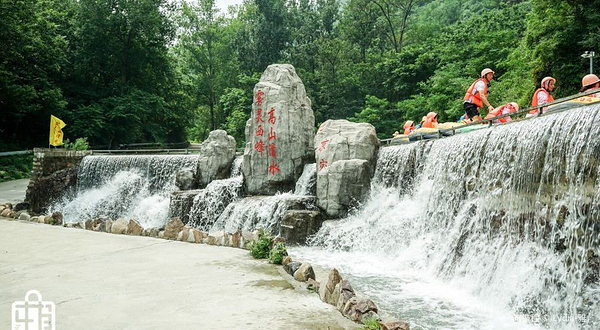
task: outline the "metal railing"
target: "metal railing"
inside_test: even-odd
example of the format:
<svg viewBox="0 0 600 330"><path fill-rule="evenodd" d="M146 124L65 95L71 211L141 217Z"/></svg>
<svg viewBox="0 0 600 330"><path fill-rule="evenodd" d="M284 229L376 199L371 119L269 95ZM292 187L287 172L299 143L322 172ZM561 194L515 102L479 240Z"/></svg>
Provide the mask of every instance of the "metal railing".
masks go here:
<svg viewBox="0 0 600 330"><path fill-rule="evenodd" d="M540 111L540 108L544 108L591 95L598 93L598 90L591 90L585 92L569 96L547 103L522 109L518 111L481 120L466 124L458 125L451 128L441 128L436 132L426 133L419 136L417 140L440 138L455 135L457 130L473 126L485 124L490 126L508 124L513 122L537 118L545 115L558 113L578 108L589 104L583 103L572 107L555 109L550 109L546 112ZM515 120L508 123L497 123L493 121L507 117L523 115L528 113L533 110L537 110L537 114L530 117L522 118L518 118ZM395 138L381 139L380 144L390 145Z"/></svg>
<svg viewBox="0 0 600 330"><path fill-rule="evenodd" d="M6 156L10 156L28 154L32 154L33 152L33 150L24 150L22 151L16 151L4 152L0 152L0 157Z"/></svg>

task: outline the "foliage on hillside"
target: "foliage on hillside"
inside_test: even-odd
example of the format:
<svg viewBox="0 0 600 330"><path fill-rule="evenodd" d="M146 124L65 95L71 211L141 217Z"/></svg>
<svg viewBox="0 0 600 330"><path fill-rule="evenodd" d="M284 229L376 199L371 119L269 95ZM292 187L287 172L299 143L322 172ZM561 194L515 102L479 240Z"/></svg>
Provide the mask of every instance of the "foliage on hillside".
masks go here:
<svg viewBox="0 0 600 330"><path fill-rule="evenodd" d="M0 148L12 149L46 145L50 113L66 121L65 135L70 138L86 136L92 146L115 146L120 143L200 141L214 128L224 128L243 146L245 122L251 110L252 88L268 64L285 62L293 64L305 85L319 123L330 118L346 118L373 123L381 137L390 136L406 119L418 120L429 111L437 111L443 120L456 120L462 112L461 100L466 89L485 66L496 70L496 79L491 83L489 99L495 106L514 100L526 106L540 79L548 74L558 78L556 97L576 93L581 77L588 72L588 60L579 57L586 50L600 51L600 15L594 3L573 0L249 0L223 14L218 11L214 0L182 1L156 0L7 0L0 3L0 59Z"/></svg>

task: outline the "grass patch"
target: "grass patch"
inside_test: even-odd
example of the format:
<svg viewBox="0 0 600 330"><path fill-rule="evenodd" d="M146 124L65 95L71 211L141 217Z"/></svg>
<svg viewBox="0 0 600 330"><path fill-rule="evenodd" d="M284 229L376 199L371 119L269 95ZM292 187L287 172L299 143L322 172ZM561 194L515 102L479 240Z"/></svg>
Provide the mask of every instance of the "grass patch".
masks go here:
<svg viewBox="0 0 600 330"><path fill-rule="evenodd" d="M362 321L364 325L361 329L364 330L380 330L381 328L379 321L375 318L369 318Z"/></svg>

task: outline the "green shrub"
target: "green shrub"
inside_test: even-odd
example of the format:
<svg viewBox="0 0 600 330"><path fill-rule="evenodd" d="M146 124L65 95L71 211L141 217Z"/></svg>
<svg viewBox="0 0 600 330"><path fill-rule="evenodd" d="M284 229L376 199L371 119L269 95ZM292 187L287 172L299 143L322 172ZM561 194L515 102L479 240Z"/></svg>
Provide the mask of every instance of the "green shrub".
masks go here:
<svg viewBox="0 0 600 330"><path fill-rule="evenodd" d="M26 155L19 155L0 157L0 182L8 181L26 178L30 177L33 164L33 154L28 154Z"/></svg>
<svg viewBox="0 0 600 330"><path fill-rule="evenodd" d="M88 150L89 148L89 144L86 137L82 138L77 138L72 144L69 139L65 139L64 146L66 149L77 150L77 151L84 150Z"/></svg>
<svg viewBox="0 0 600 330"><path fill-rule="evenodd" d="M364 330L380 330L381 328L379 321L375 318L369 318L362 321L364 325L361 329Z"/></svg>
<svg viewBox="0 0 600 330"><path fill-rule="evenodd" d="M277 242L272 250L270 251L269 256L269 262L275 264L281 264L283 260L284 257L288 255L286 247L284 242Z"/></svg>
<svg viewBox="0 0 600 330"><path fill-rule="evenodd" d="M257 241L252 243L250 250L251 255L255 258L260 259L269 258L269 253L271 249L272 242L274 238L273 236L260 230L259 233L259 237Z"/></svg>

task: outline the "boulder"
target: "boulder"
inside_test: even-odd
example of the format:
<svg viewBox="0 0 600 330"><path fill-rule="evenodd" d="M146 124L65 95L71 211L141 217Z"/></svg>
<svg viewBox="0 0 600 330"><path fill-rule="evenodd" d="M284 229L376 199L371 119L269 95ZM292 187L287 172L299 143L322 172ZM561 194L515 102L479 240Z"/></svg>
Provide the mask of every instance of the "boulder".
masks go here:
<svg viewBox="0 0 600 330"><path fill-rule="evenodd" d="M0 204L0 215L1 215L3 211L8 207L4 206L6 205Z"/></svg>
<svg viewBox="0 0 600 330"><path fill-rule="evenodd" d="M111 229L113 222L111 219L107 219L105 225L105 230L107 233L111 233Z"/></svg>
<svg viewBox="0 0 600 330"><path fill-rule="evenodd" d="M241 229L230 235L231 241L231 246L233 247L240 248L242 243L242 234Z"/></svg>
<svg viewBox="0 0 600 330"><path fill-rule="evenodd" d="M345 216L350 208L356 206L367 197L369 191L370 185L371 172L369 163L365 160L354 159L352 160L342 160L334 162L331 166L326 167L319 171L317 183L317 205L331 218L337 218Z"/></svg>
<svg viewBox="0 0 600 330"><path fill-rule="evenodd" d="M291 262L284 266L283 267L286 272L292 276L294 276L295 272L299 269L302 264L303 263L291 261L293 262Z"/></svg>
<svg viewBox="0 0 600 330"><path fill-rule="evenodd" d="M198 162L197 175L199 178L199 188L203 188L209 183L214 180L227 178L229 176L232 163L235 158L235 152L236 144L235 139L223 130L216 130L211 132L206 140L200 145L200 154Z"/></svg>
<svg viewBox="0 0 600 330"><path fill-rule="evenodd" d="M314 161L313 147L314 115L303 84L292 65L286 64L274 64L267 67L254 89L254 99L251 116L247 122L245 131L246 141L242 170L245 180L246 190L249 195L271 195L279 191L288 191L293 190L297 179L301 176L305 164Z"/></svg>
<svg viewBox="0 0 600 330"><path fill-rule="evenodd" d="M21 213L18 218L19 220L30 221L30 217L31 218L29 214L25 213Z"/></svg>
<svg viewBox="0 0 600 330"><path fill-rule="evenodd" d="M326 282L320 286L319 291L319 295L321 300L325 302L326 302L330 301L330 297L334 290L336 285L342 280L341 276L338 271L337 269L333 268L330 272L328 276L327 282Z"/></svg>
<svg viewBox="0 0 600 330"><path fill-rule="evenodd" d="M126 234L128 225L128 221L127 220L123 218L119 218L112 224L111 229L111 233L116 234Z"/></svg>
<svg viewBox="0 0 600 330"><path fill-rule="evenodd" d="M355 322L362 322L362 320L368 318L372 318L378 311L377 307L372 300L368 299L360 299L360 300L353 296L348 302L344 308L342 313L350 319Z"/></svg>
<svg viewBox="0 0 600 330"><path fill-rule="evenodd" d="M25 202L27 201L19 203L14 206L13 211L17 212L19 211L28 210L29 206L29 202Z"/></svg>
<svg viewBox="0 0 600 330"><path fill-rule="evenodd" d="M328 120L321 125L315 137L314 144L315 155L317 166L317 188L318 206L325 210L327 215L334 218L344 216L350 206L355 205L354 201L362 201L370 186L370 179L373 175L380 145L375 129L370 123L353 123L346 120ZM335 164L341 161L352 161L347 163Z"/></svg>
<svg viewBox="0 0 600 330"><path fill-rule="evenodd" d="M179 190L189 190L196 189L197 187L196 173L193 169L185 168L180 170L176 174L175 179L175 183Z"/></svg>
<svg viewBox="0 0 600 330"><path fill-rule="evenodd" d="M54 220L54 225L62 225L63 223L64 218L62 213L60 211L56 211L51 214L53 215L51 215Z"/></svg>
<svg viewBox="0 0 600 330"><path fill-rule="evenodd" d="M368 123L356 123L345 120L328 120L320 125L314 140L314 148L317 167L319 172L324 166L331 166L335 161L344 160L358 159L367 160L371 169L375 168L380 143L377 137L375 127Z"/></svg>
<svg viewBox="0 0 600 330"><path fill-rule="evenodd" d="M294 244L305 244L308 237L317 233L321 226L323 221L322 213L318 211L302 210L289 210L284 213L281 225L281 236L285 238L287 244L293 245Z"/></svg>
<svg viewBox="0 0 600 330"><path fill-rule="evenodd" d="M343 280L335 286L338 288L339 286L339 297L338 295L336 306L339 311L342 312L344 308L348 301L354 297L355 297L355 293L353 289L348 280Z"/></svg>
<svg viewBox="0 0 600 330"><path fill-rule="evenodd" d="M188 236L186 241L190 243L196 243L196 236L194 234L194 230L192 229L191 228L188 232Z"/></svg>
<svg viewBox="0 0 600 330"><path fill-rule="evenodd" d="M294 279L301 282L305 282L310 278L315 279L315 275L314 271L312 267L309 263L303 263L294 274Z"/></svg>
<svg viewBox="0 0 600 330"><path fill-rule="evenodd" d="M45 216L43 220L44 221L39 223L49 224L53 224L53 220L54 221L51 216Z"/></svg>
<svg viewBox="0 0 600 330"><path fill-rule="evenodd" d="M100 226L103 222L104 221L100 219L96 219L94 220L88 220L85 225L87 230L100 231Z"/></svg>
<svg viewBox="0 0 600 330"><path fill-rule="evenodd" d="M291 261L292 263L292 258L289 256L285 256L282 261L282 266L284 266L290 263Z"/></svg>
<svg viewBox="0 0 600 330"><path fill-rule="evenodd" d="M183 229L184 225L180 219L179 217L174 217L169 221L167 223L164 232L164 238L174 240L176 239L180 231Z"/></svg>
<svg viewBox="0 0 600 330"><path fill-rule="evenodd" d="M409 324L405 322L400 320L401 321L384 322L380 322L380 324L381 330L410 330L410 328Z"/></svg>
<svg viewBox="0 0 600 330"><path fill-rule="evenodd" d="M12 210L9 208L5 208L0 214L0 216L5 217L9 217L10 213L11 215Z"/></svg>
<svg viewBox="0 0 600 330"><path fill-rule="evenodd" d="M126 233L129 235L138 236L140 236L143 230L143 228L137 220L131 219L128 224Z"/></svg>
<svg viewBox="0 0 600 330"><path fill-rule="evenodd" d="M106 221L101 221L100 223L95 226L93 230L99 232L106 232Z"/></svg>

